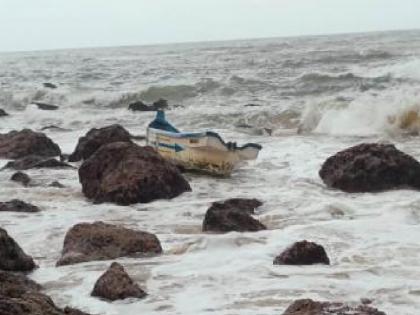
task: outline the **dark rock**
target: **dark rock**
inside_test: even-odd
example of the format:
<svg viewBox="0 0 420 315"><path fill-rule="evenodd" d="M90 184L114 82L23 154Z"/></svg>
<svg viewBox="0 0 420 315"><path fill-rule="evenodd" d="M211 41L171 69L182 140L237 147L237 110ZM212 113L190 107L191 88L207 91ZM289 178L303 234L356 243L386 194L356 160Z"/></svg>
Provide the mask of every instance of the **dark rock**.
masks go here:
<svg viewBox="0 0 420 315"><path fill-rule="evenodd" d="M129 104L128 109L134 111L151 111L164 110L168 108L169 106L167 100L163 99L158 99L160 100L156 101L151 105L147 105L141 101L139 101Z"/></svg>
<svg viewBox="0 0 420 315"><path fill-rule="evenodd" d="M69 307L65 307L64 310L63 309L65 315L90 315L90 314L80 311L80 310Z"/></svg>
<svg viewBox="0 0 420 315"><path fill-rule="evenodd" d="M259 107L262 105L258 104L250 103L243 106L247 107Z"/></svg>
<svg viewBox="0 0 420 315"><path fill-rule="evenodd" d="M203 224L203 231L224 232L236 231L240 232L251 231L258 231L267 229L264 225L250 215L254 213L255 208L261 206L262 202L256 199L233 198L222 202L216 202L207 210Z"/></svg>
<svg viewBox="0 0 420 315"><path fill-rule="evenodd" d="M57 262L57 266L73 264L90 261L114 259L119 257L128 256L158 254L162 252L162 248L158 239L155 235L150 233L128 229L120 226L112 225L101 222L83 223L73 226L67 233L65 237L61 259Z"/></svg>
<svg viewBox="0 0 420 315"><path fill-rule="evenodd" d="M5 110L1 109L0 110L0 117L8 116L8 114Z"/></svg>
<svg viewBox="0 0 420 315"><path fill-rule="evenodd" d="M24 186L28 186L31 180L31 179L26 173L20 172L16 172L11 176L10 180L20 183Z"/></svg>
<svg viewBox="0 0 420 315"><path fill-rule="evenodd" d="M54 125L48 125L41 128L42 131L47 130L58 131L62 132L60 131L68 131L71 129L67 129Z"/></svg>
<svg viewBox="0 0 420 315"><path fill-rule="evenodd" d="M55 110L59 109L59 106L54 105L40 102L31 102L36 105L37 105L38 109L45 110Z"/></svg>
<svg viewBox="0 0 420 315"><path fill-rule="evenodd" d="M46 158L41 156L35 155L30 155L7 163L5 168L9 168L17 170L27 170L33 168L73 168L73 166L58 160L54 158Z"/></svg>
<svg viewBox="0 0 420 315"><path fill-rule="evenodd" d="M420 189L420 163L412 157L396 149L395 145L377 144L361 144L342 151L327 159L322 166L319 175L327 186L349 192L376 192L401 188L411 188Z"/></svg>
<svg viewBox="0 0 420 315"><path fill-rule="evenodd" d="M131 297L136 298L143 298L147 295L129 276L124 269L123 266L115 262L113 262L109 268L97 281L91 294L92 296L99 297L112 301L129 298Z"/></svg>
<svg viewBox="0 0 420 315"><path fill-rule="evenodd" d="M25 254L18 244L8 234L6 230L0 228L0 269L10 271L29 271L33 270L36 266L33 260L29 255Z"/></svg>
<svg viewBox="0 0 420 315"><path fill-rule="evenodd" d="M49 183L49 187L61 188L65 188L65 186L59 182L57 181L53 181L50 185Z"/></svg>
<svg viewBox="0 0 420 315"><path fill-rule="evenodd" d="M69 162L76 162L88 158L103 145L112 143L117 142L127 142L131 143L131 137L129 132L121 126L117 124L98 129L94 128L89 131L85 136L80 138L74 152L69 156Z"/></svg>
<svg viewBox="0 0 420 315"><path fill-rule="evenodd" d="M52 83L46 82L47 83L43 83L43 86L46 88L56 89L57 87L56 85Z"/></svg>
<svg viewBox="0 0 420 315"><path fill-rule="evenodd" d="M314 301L310 299L301 299L293 302L286 310L282 315L386 315L385 313L378 310L369 306L361 305L353 307L342 303L320 302Z"/></svg>
<svg viewBox="0 0 420 315"><path fill-rule="evenodd" d="M156 101L151 105L156 109L154 110L164 110L168 108L169 107L168 102L168 101L164 99L160 99Z"/></svg>
<svg viewBox="0 0 420 315"><path fill-rule="evenodd" d="M141 141L146 140L146 136L144 135L131 135L131 139L135 140L136 141Z"/></svg>
<svg viewBox="0 0 420 315"><path fill-rule="evenodd" d="M291 247L288 248L278 256L275 259L273 263L277 265L304 265L321 264L325 264L329 265L330 262L325 250L322 246L315 243L304 240L304 241L294 243Z"/></svg>
<svg viewBox="0 0 420 315"><path fill-rule="evenodd" d="M27 129L19 131L12 131L6 134L0 134L0 158L13 159L18 159L30 155L37 155L47 157L59 156L61 153L60 147L56 144L43 133L37 133Z"/></svg>
<svg viewBox="0 0 420 315"><path fill-rule="evenodd" d="M116 142L103 146L79 167L79 179L82 185L82 191L86 197L93 200L98 203L103 202L113 202L122 205L127 205L135 203L146 203L158 199L171 199L187 191L192 191L189 184L174 165L168 162L151 147L141 147L135 144L127 142Z"/></svg>
<svg viewBox="0 0 420 315"><path fill-rule="evenodd" d="M27 212L31 213L35 212L39 212L40 210L39 208L33 205L17 199L13 199L13 200L6 202L0 202L0 212Z"/></svg>
<svg viewBox="0 0 420 315"><path fill-rule="evenodd" d="M25 275L21 273L17 273L5 271L0 271L0 296L5 296L15 298L19 298L24 294L30 292L38 292L43 288L39 284L35 282L30 279Z"/></svg>

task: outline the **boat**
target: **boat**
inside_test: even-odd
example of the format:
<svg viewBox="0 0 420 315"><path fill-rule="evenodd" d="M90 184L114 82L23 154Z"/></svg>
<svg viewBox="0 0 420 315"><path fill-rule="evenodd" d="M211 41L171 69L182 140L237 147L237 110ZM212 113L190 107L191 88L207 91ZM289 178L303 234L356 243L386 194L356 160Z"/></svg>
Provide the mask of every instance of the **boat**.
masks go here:
<svg viewBox="0 0 420 315"><path fill-rule="evenodd" d="M179 166L187 170L201 172L213 175L222 176L229 176L235 168L239 164L243 161L254 160L258 157L258 153L262 149L261 145L253 143L248 143L239 147L235 142L225 142L218 133L210 131L196 132L181 132L166 120L164 111L158 110L155 119L148 125L146 137L147 145L153 147L165 158L170 160Z"/></svg>

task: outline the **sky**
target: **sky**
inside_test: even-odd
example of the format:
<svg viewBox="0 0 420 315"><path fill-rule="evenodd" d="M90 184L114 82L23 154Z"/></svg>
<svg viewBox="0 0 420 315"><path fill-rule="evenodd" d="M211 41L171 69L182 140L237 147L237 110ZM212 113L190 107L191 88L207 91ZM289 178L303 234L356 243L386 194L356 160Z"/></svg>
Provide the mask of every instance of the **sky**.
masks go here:
<svg viewBox="0 0 420 315"><path fill-rule="evenodd" d="M0 0L0 51L42 50L49 49L111 46L222 40L342 33L420 28L420 0L65 0Z"/></svg>

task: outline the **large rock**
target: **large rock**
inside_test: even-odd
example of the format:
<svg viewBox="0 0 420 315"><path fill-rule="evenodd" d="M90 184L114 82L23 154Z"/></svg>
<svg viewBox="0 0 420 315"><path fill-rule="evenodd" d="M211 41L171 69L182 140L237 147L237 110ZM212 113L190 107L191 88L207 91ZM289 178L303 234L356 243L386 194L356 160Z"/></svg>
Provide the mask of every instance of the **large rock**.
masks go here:
<svg viewBox="0 0 420 315"><path fill-rule="evenodd" d="M18 159L30 155L37 155L46 157L59 156L61 153L60 147L56 144L43 133L37 133L27 129L19 131L12 131L6 134L0 134L0 158L11 159Z"/></svg>
<svg viewBox="0 0 420 315"><path fill-rule="evenodd" d="M41 156L35 155L30 155L7 163L5 168L9 168L17 170L26 170L34 168L72 168L74 167L64 162L58 160L54 158L46 158Z"/></svg>
<svg viewBox="0 0 420 315"><path fill-rule="evenodd" d="M153 234L141 231L128 229L120 226L112 225L101 222L83 223L73 226L67 233L65 237L61 259L57 262L57 266L73 264L97 260L107 260L125 256L148 255L161 253L162 249L158 238Z"/></svg>
<svg viewBox="0 0 420 315"><path fill-rule="evenodd" d="M134 111L151 111L164 110L168 108L168 104L167 100L163 99L158 99L160 100L156 101L151 105L147 105L141 101L139 101L129 104L129 105L128 109Z"/></svg>
<svg viewBox="0 0 420 315"><path fill-rule="evenodd" d="M341 303L324 302L320 302L314 301L310 299L301 299L293 302L286 310L282 315L387 315L383 312L382 312L375 308L365 305L351 306Z"/></svg>
<svg viewBox="0 0 420 315"><path fill-rule="evenodd" d="M295 243L284 251L278 256L275 259L273 263L279 265L304 265L321 264L325 264L329 265L330 261L325 250L322 246L315 243L304 240L305 241L297 242Z"/></svg>
<svg viewBox="0 0 420 315"><path fill-rule="evenodd" d="M31 178L25 173L21 172L17 172L13 174L10 179L12 181L16 181L14 182L20 183L24 186L28 186L31 181Z"/></svg>
<svg viewBox="0 0 420 315"><path fill-rule="evenodd" d="M30 271L37 267L36 266L32 258L24 252L18 244L8 234L6 230L0 228L0 270L15 271Z"/></svg>
<svg viewBox="0 0 420 315"><path fill-rule="evenodd" d="M203 223L203 231L222 232L239 231L237 232L256 231L264 230L267 228L262 224L251 216L256 208L262 205L262 202L256 199L246 199L232 198L234 199L229 199L223 202L217 202L213 203L206 213Z"/></svg>
<svg viewBox="0 0 420 315"><path fill-rule="evenodd" d="M142 298L147 295L129 276L124 269L123 266L115 262L114 261L109 268L97 281L91 294L92 296L99 297L112 301L129 298Z"/></svg>
<svg viewBox="0 0 420 315"><path fill-rule="evenodd" d="M0 271L0 296L6 296L14 298L17 298L28 292L38 292L42 287L37 283L28 278L27 276L21 273L17 273L4 271Z"/></svg>
<svg viewBox="0 0 420 315"><path fill-rule="evenodd" d="M126 142L131 143L131 137L129 132L120 125L117 124L98 129L94 128L89 131L86 135L80 138L74 152L69 156L69 162L76 162L88 158L99 149L103 145L112 143L117 142Z"/></svg>
<svg viewBox="0 0 420 315"><path fill-rule="evenodd" d="M39 212L40 210L38 207L33 205L17 199L13 199L13 200L6 202L0 202L0 212Z"/></svg>
<svg viewBox="0 0 420 315"><path fill-rule="evenodd" d="M8 114L5 110L1 109L0 110L0 117L8 116Z"/></svg>
<svg viewBox="0 0 420 315"><path fill-rule="evenodd" d="M377 192L391 189L406 188L411 188L420 189L420 163L412 157L396 149L394 145L380 144L361 144L342 151L327 159L322 166L319 175L327 186L349 192Z"/></svg>
<svg viewBox="0 0 420 315"><path fill-rule="evenodd" d="M135 203L146 203L158 199L171 199L187 191L192 191L189 184L174 165L168 162L162 157L151 147L141 147L135 144L127 142L117 142L103 146L81 165L79 172L79 179L82 185L82 190L86 197L98 203L103 202L113 202L122 205L127 205Z"/></svg>

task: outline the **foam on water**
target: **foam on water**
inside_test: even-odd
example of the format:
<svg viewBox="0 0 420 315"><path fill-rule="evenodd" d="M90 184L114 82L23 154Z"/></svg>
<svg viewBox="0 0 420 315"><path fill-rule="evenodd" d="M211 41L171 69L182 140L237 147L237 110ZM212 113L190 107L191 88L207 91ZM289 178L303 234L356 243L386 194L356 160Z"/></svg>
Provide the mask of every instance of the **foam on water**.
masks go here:
<svg viewBox="0 0 420 315"><path fill-rule="evenodd" d="M25 188L9 181L12 171L0 171L0 200L17 198L37 204L43 211L35 214L1 213L0 223L41 266L31 275L59 305L71 305L95 314L212 314L231 315L280 314L292 300L305 297L317 299L356 302L365 297L374 300L374 304L388 314L415 315L420 307L420 287L417 280L420 275L420 200L417 192L408 189L377 194L348 194L326 188L317 174L321 164L333 153L361 142L391 141L400 149L420 160L420 141L412 135L419 131L419 102L415 75L404 71L414 66L405 66L420 55L420 45L414 44L419 32L402 33L361 34L344 37L324 37L146 47L127 47L104 50L68 51L0 55L0 70L7 75L0 77L0 105L12 115L0 119L0 132L24 128L39 130L49 125L55 125L63 129L46 129L45 133L58 143L65 153L71 153L79 137L91 128L120 123L133 134L141 135L155 113L129 112L126 108L129 102L148 96L148 101L174 93L178 95L177 86L188 86L195 91L193 96L179 99L183 106L167 111L167 117L182 130L214 129L230 141L262 143L263 147L259 158L234 172L231 178L223 179L187 174L193 190L175 199L123 207L110 204L94 205L83 197L76 170L28 170L37 186ZM111 262L100 261L56 268L66 231L74 224L99 220L157 233L165 253L158 257L117 259L149 294L145 300L130 300L108 303L89 296L94 284ZM255 233L206 234L200 231L206 210L213 201L231 197L256 197L265 202L256 215L269 229ZM331 260L331 266L272 266L273 258L292 243L303 238L324 244ZM42 111L30 104L35 99L60 105L58 111ZM390 74L390 78L368 89L360 89L360 79L384 77ZM304 75L328 73L329 79L311 76L309 92L299 85ZM58 90L46 90L40 86L45 81L58 83ZM67 186L61 190L47 185L56 179ZM296 63L299 67L282 67L284 60ZM354 51L354 41L366 50ZM50 60L56 60L52 72ZM350 72L355 76L339 77Z"/></svg>

